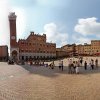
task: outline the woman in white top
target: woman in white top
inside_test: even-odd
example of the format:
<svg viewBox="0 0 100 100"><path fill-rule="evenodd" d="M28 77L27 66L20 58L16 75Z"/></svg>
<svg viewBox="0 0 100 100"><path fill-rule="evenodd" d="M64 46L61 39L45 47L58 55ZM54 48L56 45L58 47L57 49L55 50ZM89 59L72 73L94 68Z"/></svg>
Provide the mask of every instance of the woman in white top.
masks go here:
<svg viewBox="0 0 100 100"><path fill-rule="evenodd" d="M89 65L89 69L91 69L91 62L90 60L88 67Z"/></svg>
<svg viewBox="0 0 100 100"><path fill-rule="evenodd" d="M79 65L77 61L76 62L76 74L79 74Z"/></svg>

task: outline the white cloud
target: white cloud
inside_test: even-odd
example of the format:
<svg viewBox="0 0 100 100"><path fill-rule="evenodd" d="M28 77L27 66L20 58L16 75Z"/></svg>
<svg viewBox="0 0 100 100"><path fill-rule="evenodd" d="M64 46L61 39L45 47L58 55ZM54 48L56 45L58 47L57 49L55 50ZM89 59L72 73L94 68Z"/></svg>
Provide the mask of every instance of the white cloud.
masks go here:
<svg viewBox="0 0 100 100"><path fill-rule="evenodd" d="M44 32L47 36L47 42L50 42L51 41L57 44L57 47L67 44L68 34L67 33L59 32L60 28L58 27L57 26L55 23L48 23L50 24L46 24L44 27Z"/></svg>
<svg viewBox="0 0 100 100"><path fill-rule="evenodd" d="M98 21L97 23L97 18L93 17L92 18L80 19L79 18L78 23L75 27L74 30L79 33L80 33L85 36L88 35L96 35L100 34L100 24Z"/></svg>
<svg viewBox="0 0 100 100"><path fill-rule="evenodd" d="M91 40L90 38L81 36L76 34L75 33L72 37L72 38L76 43L77 44L82 44L86 43L90 44Z"/></svg>
<svg viewBox="0 0 100 100"><path fill-rule="evenodd" d="M10 46L10 33L9 26L9 22L8 18L9 12L15 12L17 16L17 20L16 25L17 23L16 27L17 25L17 34L18 32L17 36L19 39L22 35L22 34L25 30L25 25L26 25L25 21L25 17L24 10L21 8L17 8L11 7L11 3L10 0L0 0L0 45L8 45L9 48Z"/></svg>
<svg viewBox="0 0 100 100"><path fill-rule="evenodd" d="M8 21L9 7L9 0L0 0L0 45L9 45L9 25Z"/></svg>

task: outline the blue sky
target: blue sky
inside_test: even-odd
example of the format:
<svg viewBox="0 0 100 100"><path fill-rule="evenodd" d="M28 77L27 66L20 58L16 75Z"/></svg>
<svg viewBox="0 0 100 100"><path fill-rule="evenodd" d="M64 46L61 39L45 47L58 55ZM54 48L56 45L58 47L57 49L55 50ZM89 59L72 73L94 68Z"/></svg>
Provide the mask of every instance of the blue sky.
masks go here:
<svg viewBox="0 0 100 100"><path fill-rule="evenodd" d="M100 39L100 16L99 12L100 6L100 0L1 0L0 3L0 7L2 7L2 12L0 9L0 21L4 24L3 26L0 25L2 29L0 29L0 37L3 38L8 41L9 39L8 32L9 34L9 29L6 31L4 31L7 25L6 24L7 18L7 14L9 14L9 12L13 11L16 13L17 17L17 35L18 39L21 38L27 38L27 37L30 33L30 31L33 31L40 34L45 33L47 36L47 41L50 42L55 42L57 43L57 47L59 47L69 43L78 43L76 44L82 43L82 44L86 42L89 43L91 39ZM0 44L6 43L7 42L0 41ZM6 38L2 35L7 34L6 37ZM4 18L5 22L5 24L4 23L2 18Z"/></svg>

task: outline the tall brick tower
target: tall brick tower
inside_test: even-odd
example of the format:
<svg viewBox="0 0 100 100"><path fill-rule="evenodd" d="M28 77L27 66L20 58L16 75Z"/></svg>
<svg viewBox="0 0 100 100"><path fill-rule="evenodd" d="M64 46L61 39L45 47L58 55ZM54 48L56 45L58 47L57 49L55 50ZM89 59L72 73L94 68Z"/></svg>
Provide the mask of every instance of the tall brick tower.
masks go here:
<svg viewBox="0 0 100 100"><path fill-rule="evenodd" d="M9 19L10 33L10 56L13 57L11 58L15 60L20 58L19 57L18 54L19 56L19 51L18 44L16 40L17 40L16 33L16 19L17 15L16 17L15 12L11 12L8 17Z"/></svg>

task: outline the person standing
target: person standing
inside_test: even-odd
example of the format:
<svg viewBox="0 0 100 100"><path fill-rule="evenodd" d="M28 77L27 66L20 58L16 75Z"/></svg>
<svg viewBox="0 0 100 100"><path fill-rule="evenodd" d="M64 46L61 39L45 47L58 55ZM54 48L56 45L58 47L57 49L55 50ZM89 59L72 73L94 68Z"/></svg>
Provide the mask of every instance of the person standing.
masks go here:
<svg viewBox="0 0 100 100"><path fill-rule="evenodd" d="M50 65L51 69L54 69L54 65L55 67L54 60Z"/></svg>
<svg viewBox="0 0 100 100"><path fill-rule="evenodd" d="M59 60L59 71L61 68L61 60Z"/></svg>
<svg viewBox="0 0 100 100"><path fill-rule="evenodd" d="M79 74L79 64L76 60L76 74Z"/></svg>
<svg viewBox="0 0 100 100"><path fill-rule="evenodd" d="M89 65L88 66L91 71L91 61L89 61Z"/></svg>
<svg viewBox="0 0 100 100"><path fill-rule="evenodd" d="M63 61L61 61L61 68L63 72Z"/></svg>
<svg viewBox="0 0 100 100"><path fill-rule="evenodd" d="M84 65L84 69L87 70L87 62L85 60Z"/></svg>
<svg viewBox="0 0 100 100"><path fill-rule="evenodd" d="M83 61L81 57L80 62L82 68L82 63Z"/></svg>
<svg viewBox="0 0 100 100"><path fill-rule="evenodd" d="M77 72L75 71L76 69L77 63L76 62L78 61L73 61L73 73Z"/></svg>
<svg viewBox="0 0 100 100"><path fill-rule="evenodd" d="M98 59L95 60L95 65L98 70Z"/></svg>
<svg viewBox="0 0 100 100"><path fill-rule="evenodd" d="M94 68L94 61L95 60L91 59L91 65L92 71Z"/></svg>
<svg viewBox="0 0 100 100"><path fill-rule="evenodd" d="M71 74L72 72L72 68L71 70L72 64L72 59L69 60L68 69L68 73Z"/></svg>

